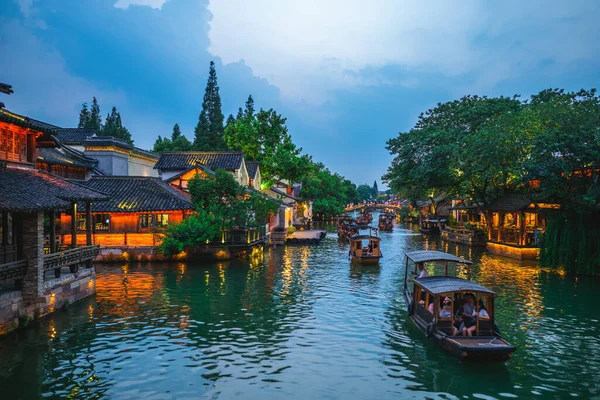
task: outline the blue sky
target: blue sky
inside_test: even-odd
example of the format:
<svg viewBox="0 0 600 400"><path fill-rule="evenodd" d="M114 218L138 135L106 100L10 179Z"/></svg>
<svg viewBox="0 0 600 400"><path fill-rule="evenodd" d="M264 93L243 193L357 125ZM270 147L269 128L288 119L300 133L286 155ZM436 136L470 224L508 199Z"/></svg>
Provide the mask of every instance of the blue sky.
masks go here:
<svg viewBox="0 0 600 400"><path fill-rule="evenodd" d="M301 2L281 0L125 0L3 0L0 10L0 81L12 84L16 93L3 99L8 109L62 126L75 126L81 103L97 96L104 115L115 104L139 147L150 148L158 135L170 135L173 123L179 123L184 133L191 140L200 109L210 59L216 63L224 114L234 113L251 93L259 107L273 108L288 118L288 126L295 142L316 159L357 183L379 182L391 159L385 148L385 141L414 125L419 113L437 104L469 94L526 96L552 86L573 90L600 86L600 77L600 1L507 1L497 2L433 0L428 2L389 0L306 0Z"/></svg>

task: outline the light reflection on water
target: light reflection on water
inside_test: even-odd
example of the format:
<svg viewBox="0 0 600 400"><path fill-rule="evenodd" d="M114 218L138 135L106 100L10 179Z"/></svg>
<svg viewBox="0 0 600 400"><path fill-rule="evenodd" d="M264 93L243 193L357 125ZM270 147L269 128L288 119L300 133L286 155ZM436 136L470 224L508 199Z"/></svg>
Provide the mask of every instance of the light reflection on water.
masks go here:
<svg viewBox="0 0 600 400"><path fill-rule="evenodd" d="M151 398L354 398L441 398L530 396L591 398L600 394L596 374L600 369L599 317L594 296L599 280L588 278L575 279L546 270L483 254L482 250L449 244L398 226L391 233L381 233L384 258L379 266L363 266L347 262L347 246L330 233L318 247L288 246L252 254L248 262L236 261L205 264L99 266L96 299L82 302L0 342L0 385L10 398L66 397ZM508 365L462 365L438 349L409 321L401 291L404 275L404 251L423 248L440 249L475 261L472 278L499 293L497 304L499 324L506 337L519 348Z"/></svg>

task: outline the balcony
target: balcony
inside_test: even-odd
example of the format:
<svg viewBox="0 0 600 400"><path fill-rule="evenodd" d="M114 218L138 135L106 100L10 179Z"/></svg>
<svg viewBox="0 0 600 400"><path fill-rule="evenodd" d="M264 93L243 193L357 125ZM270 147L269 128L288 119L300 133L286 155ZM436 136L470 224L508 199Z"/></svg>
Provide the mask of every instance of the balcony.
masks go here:
<svg viewBox="0 0 600 400"><path fill-rule="evenodd" d="M55 277L60 277L62 267L69 267L70 272L76 272L81 264L88 263L92 261L99 253L100 245L90 245L67 250L54 253L48 254L43 257L43 267L44 273L50 270L54 270L55 274Z"/></svg>

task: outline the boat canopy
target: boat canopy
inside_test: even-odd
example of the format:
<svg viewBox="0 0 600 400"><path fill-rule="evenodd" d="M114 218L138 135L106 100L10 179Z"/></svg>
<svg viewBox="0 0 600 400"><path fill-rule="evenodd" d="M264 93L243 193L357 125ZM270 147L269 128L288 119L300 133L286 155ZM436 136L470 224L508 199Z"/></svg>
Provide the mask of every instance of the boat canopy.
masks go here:
<svg viewBox="0 0 600 400"><path fill-rule="evenodd" d="M419 250L417 251L411 251L405 253L408 259L412 260L415 263L419 263L435 261L446 261L459 263L466 264L472 264L472 262L445 252L432 250Z"/></svg>
<svg viewBox="0 0 600 400"><path fill-rule="evenodd" d="M484 293L492 295L496 293L472 281L456 277L440 276L433 276L431 277L417 278L413 280L420 286L434 295L451 292L473 292Z"/></svg>
<svg viewBox="0 0 600 400"><path fill-rule="evenodd" d="M364 240L375 240L379 241L380 239L380 238L376 236L366 235L356 235L358 236L353 236L349 239L353 241Z"/></svg>

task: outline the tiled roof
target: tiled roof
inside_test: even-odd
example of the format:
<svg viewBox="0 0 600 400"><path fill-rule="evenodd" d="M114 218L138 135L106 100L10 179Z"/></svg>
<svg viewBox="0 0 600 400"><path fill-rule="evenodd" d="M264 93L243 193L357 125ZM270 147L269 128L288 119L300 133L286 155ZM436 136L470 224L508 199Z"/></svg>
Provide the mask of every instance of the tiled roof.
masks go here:
<svg viewBox="0 0 600 400"><path fill-rule="evenodd" d="M184 170L190 167L200 164L206 165L213 170L222 169L231 171L241 168L244 155L240 152L168 152L162 154L154 168L165 170Z"/></svg>
<svg viewBox="0 0 600 400"><path fill-rule="evenodd" d="M523 194L519 193L507 193L502 196L496 199L489 204L486 208L487 210L496 211L518 211L522 210L526 208L532 203L531 199L527 196Z"/></svg>
<svg viewBox="0 0 600 400"><path fill-rule="evenodd" d="M42 149L38 157L38 160L51 164L55 164L67 166L72 166L86 168L93 168L97 166L98 162L97 160L86 157L81 153L67 147L60 148L62 149L52 148L48 148Z"/></svg>
<svg viewBox="0 0 600 400"><path fill-rule="evenodd" d="M186 210L193 209L192 203L188 194L169 185L158 178L148 177L119 177L108 176L104 177L95 177L81 184L83 184L92 189L106 193L110 196L109 200L94 202L93 207L93 212L140 212Z"/></svg>
<svg viewBox="0 0 600 400"><path fill-rule="evenodd" d="M190 167L165 180L165 182L169 182L169 183L177 179L193 170L198 169L207 173L211 175L215 175L215 171L214 171L208 167L201 164L196 166Z"/></svg>
<svg viewBox="0 0 600 400"><path fill-rule="evenodd" d="M106 196L102 193L39 170L10 166L0 172L0 207L1 211L22 212L46 210L69 207L71 201L90 201L105 200Z"/></svg>
<svg viewBox="0 0 600 400"><path fill-rule="evenodd" d="M127 150L132 150L134 147L126 141L121 139L110 136L96 136L92 137L89 137L85 140L84 145L101 146L117 146Z"/></svg>
<svg viewBox="0 0 600 400"><path fill-rule="evenodd" d="M258 161L246 161L246 165L248 173L250 178L255 179L256 177L256 173L258 169L259 165Z"/></svg>
<svg viewBox="0 0 600 400"><path fill-rule="evenodd" d="M55 131L55 135L58 140L65 144L82 144L90 137L96 135L96 131L94 129L76 128L60 128Z"/></svg>
<svg viewBox="0 0 600 400"><path fill-rule="evenodd" d="M22 116L18 114L9 111L5 109L0 109L0 121L16 125L25 128L27 128L46 133L54 134L54 130L59 127L39 121L32 118Z"/></svg>

